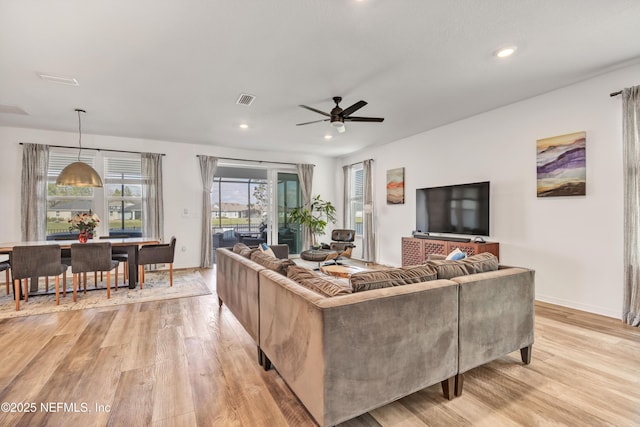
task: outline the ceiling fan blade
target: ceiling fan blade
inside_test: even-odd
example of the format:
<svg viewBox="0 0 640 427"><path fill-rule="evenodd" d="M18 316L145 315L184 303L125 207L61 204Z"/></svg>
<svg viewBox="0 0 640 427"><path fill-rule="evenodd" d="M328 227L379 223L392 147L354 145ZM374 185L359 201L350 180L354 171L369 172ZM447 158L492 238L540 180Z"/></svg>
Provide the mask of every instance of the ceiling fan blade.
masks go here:
<svg viewBox="0 0 640 427"><path fill-rule="evenodd" d="M383 122L385 118L367 117L344 117L344 121L365 122Z"/></svg>
<svg viewBox="0 0 640 427"><path fill-rule="evenodd" d="M361 100L347 108L342 111L341 115L346 118L348 115L367 105L367 102Z"/></svg>
<svg viewBox="0 0 640 427"><path fill-rule="evenodd" d="M327 113L317 109L304 105L298 105L301 107L317 113L321 114L325 116L330 117L330 114Z"/></svg>
<svg viewBox="0 0 640 427"><path fill-rule="evenodd" d="M323 119L319 120L307 122L296 124L296 126L306 125L309 124L321 122L329 121L329 119Z"/></svg>

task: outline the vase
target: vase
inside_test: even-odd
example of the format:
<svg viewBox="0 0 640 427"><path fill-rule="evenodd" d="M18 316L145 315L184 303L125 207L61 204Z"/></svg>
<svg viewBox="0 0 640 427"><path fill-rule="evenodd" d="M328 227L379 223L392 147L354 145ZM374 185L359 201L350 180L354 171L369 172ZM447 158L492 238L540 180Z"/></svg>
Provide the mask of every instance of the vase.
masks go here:
<svg viewBox="0 0 640 427"><path fill-rule="evenodd" d="M88 240L89 236L89 232L87 231L80 231L78 235L78 239L80 243L86 243Z"/></svg>

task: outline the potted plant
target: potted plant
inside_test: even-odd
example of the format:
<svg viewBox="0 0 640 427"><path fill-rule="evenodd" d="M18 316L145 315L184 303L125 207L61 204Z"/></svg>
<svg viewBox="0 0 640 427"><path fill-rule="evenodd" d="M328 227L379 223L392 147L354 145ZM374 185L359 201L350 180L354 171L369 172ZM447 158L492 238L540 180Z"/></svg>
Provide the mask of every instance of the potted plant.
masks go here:
<svg viewBox="0 0 640 427"><path fill-rule="evenodd" d="M310 203L304 205L304 206L295 208L290 212L289 217L290 221L294 222L306 227L312 233L312 245L314 249L321 247L317 240L319 235L324 235L326 226L329 222L336 223L335 213L336 215L336 210L332 203L328 201L321 200L319 194L311 199Z"/></svg>

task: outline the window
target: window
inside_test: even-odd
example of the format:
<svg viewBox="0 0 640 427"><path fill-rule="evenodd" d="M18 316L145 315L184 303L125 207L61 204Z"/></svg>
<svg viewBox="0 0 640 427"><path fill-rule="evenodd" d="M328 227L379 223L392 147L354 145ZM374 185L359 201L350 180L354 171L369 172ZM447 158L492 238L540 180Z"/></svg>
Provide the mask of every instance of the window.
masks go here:
<svg viewBox="0 0 640 427"><path fill-rule="evenodd" d="M232 229L241 233L255 233L260 232L260 225L268 211L267 188L267 179L215 177L211 195L212 211L212 225L214 232Z"/></svg>
<svg viewBox="0 0 640 427"><path fill-rule="evenodd" d="M347 228L355 229L357 238L362 238L363 233L364 187L363 165L361 162L350 167L348 177L349 181L348 186L348 193L346 196L347 205L345 211L345 219Z"/></svg>
<svg viewBox="0 0 640 427"><path fill-rule="evenodd" d="M78 161L78 151L73 149L56 148L50 150L47 181L47 238L70 234L68 220L75 214L92 211L102 219L99 230L100 234L140 236L142 228L142 197L141 156L136 154L102 153L88 150L82 152L80 160L92 166L101 175L104 185L103 189L57 186L55 182L62 169L71 163Z"/></svg>
<svg viewBox="0 0 640 427"><path fill-rule="evenodd" d="M142 223L142 197L141 158L137 157L106 157L104 161L104 190L107 208L109 235L122 235L137 236L141 235Z"/></svg>
<svg viewBox="0 0 640 427"><path fill-rule="evenodd" d="M50 150L47 180L47 236L54 235L65 234L69 234L69 225L68 221L73 215L91 210L96 211L96 206L93 196L95 192L93 188L70 187L56 186L56 180L61 171L68 165L74 162L78 161L78 155L76 150L54 149ZM94 163L95 157L92 152L83 152L80 160L94 167Z"/></svg>

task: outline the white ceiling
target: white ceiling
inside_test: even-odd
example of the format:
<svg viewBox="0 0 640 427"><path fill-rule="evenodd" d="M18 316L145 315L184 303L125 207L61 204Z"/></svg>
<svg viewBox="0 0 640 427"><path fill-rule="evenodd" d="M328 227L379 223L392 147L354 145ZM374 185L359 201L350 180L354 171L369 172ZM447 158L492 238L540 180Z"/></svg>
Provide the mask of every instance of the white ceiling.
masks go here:
<svg viewBox="0 0 640 427"><path fill-rule="evenodd" d="M77 132L76 107L88 110L82 121L84 133L154 139L261 150L276 150L337 156L392 141L577 82L640 60L640 0L619 0L216 0L0 0L0 106L20 106L28 115L0 113L0 125ZM384 123L347 123L347 132L339 134L325 122L298 127L294 124L324 118L297 105L304 104L327 112L333 107L332 96L343 96L343 109L362 99L370 103L354 115L386 117ZM76 78L80 85L76 87L44 82L37 72ZM517 54L504 61L491 56L500 46L517 44ZM254 94L257 98L250 107L235 104L240 93ZM238 124L247 122L249 129L239 129ZM323 138L325 134L335 135L329 142Z"/></svg>

